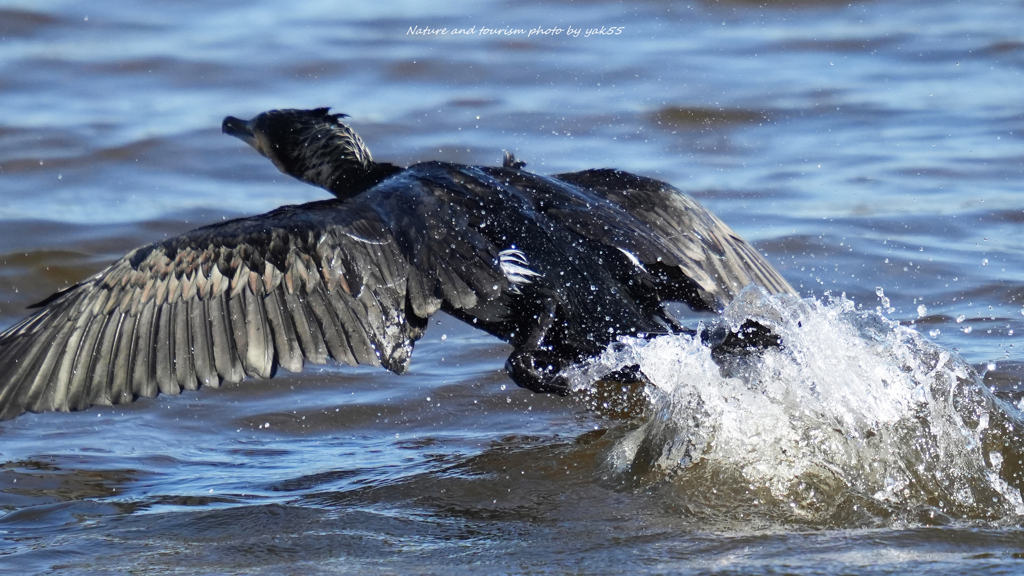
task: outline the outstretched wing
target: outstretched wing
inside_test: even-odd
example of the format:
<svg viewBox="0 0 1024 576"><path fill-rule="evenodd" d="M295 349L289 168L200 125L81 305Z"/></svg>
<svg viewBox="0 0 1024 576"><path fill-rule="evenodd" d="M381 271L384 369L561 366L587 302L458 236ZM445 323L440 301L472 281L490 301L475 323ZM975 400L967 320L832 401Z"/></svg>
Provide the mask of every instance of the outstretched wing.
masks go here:
<svg viewBox="0 0 1024 576"><path fill-rule="evenodd" d="M555 175L556 179L595 193L625 212L617 218L603 212L611 210L606 206L558 206L547 213L588 237L603 237L634 257L645 267L666 271L678 283L680 274L697 285L704 305L710 309L720 308L730 301L747 285L752 283L763 287L773 293L795 293L794 289L764 258L759 252L714 215L681 191L663 182L612 169L600 169Z"/></svg>
<svg viewBox="0 0 1024 576"><path fill-rule="evenodd" d="M464 247L455 230L433 229L424 222L407 221L399 239L371 199L344 202L335 200L281 208L267 214L222 223L132 251L107 269L43 302L40 310L0 335L0 419L9 419L26 411L75 410L98 404L106 405L237 381L247 376L270 377L278 366L297 372L306 360L322 364L329 357L345 363L381 365L397 373L407 368L414 341L423 333L427 318L445 303L456 309L493 296L505 286L493 251L477 246ZM439 259L433 252L456 242L461 258ZM411 202L431 203L430 194L410 194ZM490 292L476 290L485 283Z"/></svg>

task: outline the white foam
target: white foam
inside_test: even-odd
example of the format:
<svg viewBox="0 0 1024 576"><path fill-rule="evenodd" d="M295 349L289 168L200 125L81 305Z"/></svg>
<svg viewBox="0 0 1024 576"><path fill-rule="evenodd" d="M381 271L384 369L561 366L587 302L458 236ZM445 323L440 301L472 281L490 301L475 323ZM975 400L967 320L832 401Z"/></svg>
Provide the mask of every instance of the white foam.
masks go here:
<svg viewBox="0 0 1024 576"><path fill-rule="evenodd" d="M1020 461L1019 440L1007 430L1021 431L1020 412L990 395L974 370L954 352L941 348L913 330L890 321L876 311L859 311L844 297L823 301L771 295L749 287L726 309L725 318L736 327L749 318L767 326L782 338L783 347L717 366L708 348L692 337L680 335L644 340L627 337L579 373L577 387L586 387L602 375L635 364L650 381L645 391L651 408L642 425L621 440L607 457L614 470L671 472L676 482L688 482L688 474L698 468L747 483L749 489L812 516L821 508L822 499L864 498L892 511L928 507L955 517L1010 517L1024 514L1020 485L1011 485L999 475L1005 460Z"/></svg>

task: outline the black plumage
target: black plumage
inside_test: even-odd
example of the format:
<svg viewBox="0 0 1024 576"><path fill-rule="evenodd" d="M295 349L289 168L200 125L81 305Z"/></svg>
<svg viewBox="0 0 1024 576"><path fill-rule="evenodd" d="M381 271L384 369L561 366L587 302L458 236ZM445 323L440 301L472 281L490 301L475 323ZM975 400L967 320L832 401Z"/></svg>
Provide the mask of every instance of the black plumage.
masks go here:
<svg viewBox="0 0 1024 576"><path fill-rule="evenodd" d="M270 377L279 366L297 372L305 361L380 365L399 374L407 368L415 341L422 335L430 316L441 309L514 345L507 369L515 382L536 391L567 393L560 369L600 351L620 335L663 333L681 328L662 306L665 301L683 301L696 309L719 310L751 282L776 293L794 291L757 251L691 198L663 182L614 170L591 170L545 177L528 172L511 156L501 168L427 162L405 168L375 162L357 134L325 109L271 111L248 121L226 118L223 131L242 138L286 173L331 191L337 198L282 208L261 215L212 225L132 251L109 268L45 300L37 312L0 334L0 418L10 418L27 411L74 410L239 381L247 376Z"/></svg>

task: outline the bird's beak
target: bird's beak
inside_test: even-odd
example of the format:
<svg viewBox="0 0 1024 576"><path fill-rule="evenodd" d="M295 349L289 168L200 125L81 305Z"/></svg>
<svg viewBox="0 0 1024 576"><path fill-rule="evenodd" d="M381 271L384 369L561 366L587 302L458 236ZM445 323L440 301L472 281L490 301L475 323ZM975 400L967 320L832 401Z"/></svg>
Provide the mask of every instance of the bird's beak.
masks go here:
<svg viewBox="0 0 1024 576"><path fill-rule="evenodd" d="M231 116L227 116L222 123L222 132L240 139L262 154L264 154L252 129L252 121L247 121Z"/></svg>

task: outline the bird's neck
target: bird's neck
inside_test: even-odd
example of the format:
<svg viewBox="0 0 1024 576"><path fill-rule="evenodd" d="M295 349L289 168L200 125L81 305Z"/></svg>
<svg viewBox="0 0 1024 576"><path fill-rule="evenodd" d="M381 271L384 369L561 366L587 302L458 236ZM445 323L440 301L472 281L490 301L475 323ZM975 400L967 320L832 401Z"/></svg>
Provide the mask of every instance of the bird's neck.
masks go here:
<svg viewBox="0 0 1024 576"><path fill-rule="evenodd" d="M359 194L371 188L388 177L401 171L403 169L390 163L377 163L372 161L365 164L352 162L343 162L334 164L333 169L309 175L312 177L302 179L324 188L339 198L348 198Z"/></svg>

